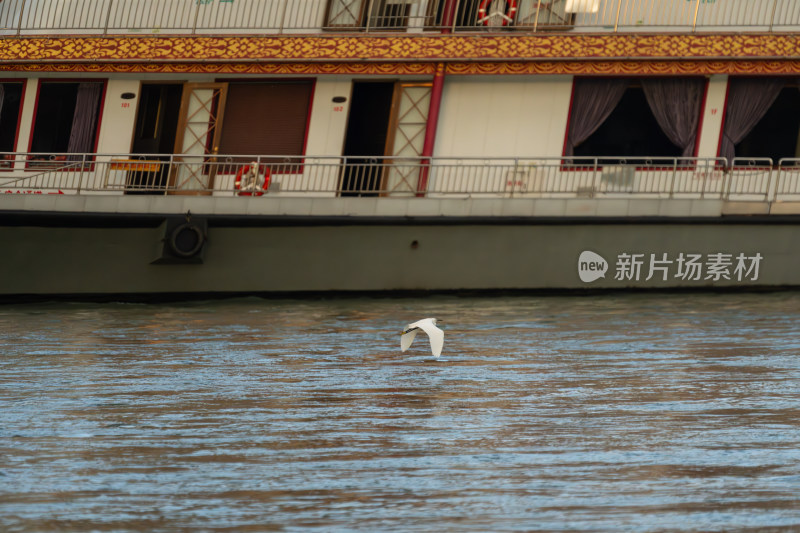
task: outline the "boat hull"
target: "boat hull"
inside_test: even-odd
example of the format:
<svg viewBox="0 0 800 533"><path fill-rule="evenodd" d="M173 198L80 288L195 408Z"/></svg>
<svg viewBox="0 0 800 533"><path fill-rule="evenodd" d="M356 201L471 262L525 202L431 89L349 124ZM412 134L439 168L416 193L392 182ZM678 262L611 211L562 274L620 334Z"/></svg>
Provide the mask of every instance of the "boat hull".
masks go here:
<svg viewBox="0 0 800 533"><path fill-rule="evenodd" d="M709 220L648 218L619 220L602 218L550 219L530 217L511 218L373 217L314 217L208 218L192 221L202 230L203 245L190 258L171 254L167 248L176 227L186 221L121 215L102 218L83 216L34 226L19 222L0 227L3 255L0 294L4 299L59 296L263 294L269 293L508 290L752 289L800 286L800 219L793 217L729 217Z"/></svg>

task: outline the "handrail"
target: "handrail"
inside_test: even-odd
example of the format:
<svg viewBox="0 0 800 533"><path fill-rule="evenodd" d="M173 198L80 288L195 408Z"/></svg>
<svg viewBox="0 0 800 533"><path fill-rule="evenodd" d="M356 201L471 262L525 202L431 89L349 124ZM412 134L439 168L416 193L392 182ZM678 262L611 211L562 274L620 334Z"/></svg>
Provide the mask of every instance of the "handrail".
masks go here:
<svg viewBox="0 0 800 533"><path fill-rule="evenodd" d="M366 0L200 0L189 2L185 0L78 0L70 2L59 0L3 0L0 4L0 35L70 33L110 35L138 33L187 33L192 34L285 33L329 31L359 32L456 31L505 32L510 29L524 33L559 31L647 32L668 30L692 32L697 31L797 31L800 26L800 5L794 0L728 0L724 2L651 0L557 0L550 2L519 2L515 13L491 12L479 19L476 2L457 0L406 0L395 3ZM451 5L454 13L446 13Z"/></svg>
<svg viewBox="0 0 800 533"><path fill-rule="evenodd" d="M52 158L42 154L10 153L0 155L6 166L0 168L0 194L35 194L58 193L83 194L209 194L219 196L362 196L450 198L481 197L514 198L691 198L751 202L800 201L800 159L783 159L776 165L769 159L737 158L729 164L724 158L596 157L520 157L498 158L460 157L405 158L319 156L114 154L55 154Z"/></svg>

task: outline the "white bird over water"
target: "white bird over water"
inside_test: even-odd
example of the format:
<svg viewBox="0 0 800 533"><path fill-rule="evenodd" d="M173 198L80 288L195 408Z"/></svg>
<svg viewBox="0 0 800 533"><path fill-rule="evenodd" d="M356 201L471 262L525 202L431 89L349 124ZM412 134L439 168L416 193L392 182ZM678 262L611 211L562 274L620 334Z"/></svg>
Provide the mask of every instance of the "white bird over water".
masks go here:
<svg viewBox="0 0 800 533"><path fill-rule="evenodd" d="M426 318L410 324L403 330L401 338L401 351L404 352L409 348L419 330L423 331L429 336L432 353L437 359L441 354L444 338L444 332L436 326L437 318Z"/></svg>

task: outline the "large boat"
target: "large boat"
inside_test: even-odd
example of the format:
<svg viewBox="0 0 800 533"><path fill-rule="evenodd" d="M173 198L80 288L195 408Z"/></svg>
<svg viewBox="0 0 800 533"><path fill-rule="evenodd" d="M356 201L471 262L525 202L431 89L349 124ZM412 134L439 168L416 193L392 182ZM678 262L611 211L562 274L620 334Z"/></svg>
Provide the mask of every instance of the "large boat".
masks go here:
<svg viewBox="0 0 800 533"><path fill-rule="evenodd" d="M791 0L301 0L5 0L0 3L0 263L0 298L6 301L40 298L134 298L367 291L763 289L800 286L800 4Z"/></svg>

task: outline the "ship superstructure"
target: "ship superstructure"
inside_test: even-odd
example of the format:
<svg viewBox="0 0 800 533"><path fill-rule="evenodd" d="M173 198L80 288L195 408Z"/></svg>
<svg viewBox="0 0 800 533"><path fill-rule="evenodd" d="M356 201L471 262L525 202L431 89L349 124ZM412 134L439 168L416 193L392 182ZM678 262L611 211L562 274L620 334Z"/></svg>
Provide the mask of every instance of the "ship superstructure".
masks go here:
<svg viewBox="0 0 800 533"><path fill-rule="evenodd" d="M159 294L401 290L770 287L799 285L796 227L800 204L800 81L800 6L791 0L554 0L550 2L462 0L5 0L0 3L0 232L8 258L2 267L0 293L9 298L56 295Z"/></svg>

